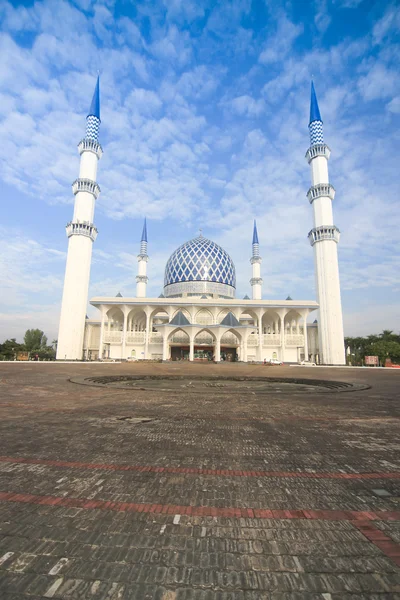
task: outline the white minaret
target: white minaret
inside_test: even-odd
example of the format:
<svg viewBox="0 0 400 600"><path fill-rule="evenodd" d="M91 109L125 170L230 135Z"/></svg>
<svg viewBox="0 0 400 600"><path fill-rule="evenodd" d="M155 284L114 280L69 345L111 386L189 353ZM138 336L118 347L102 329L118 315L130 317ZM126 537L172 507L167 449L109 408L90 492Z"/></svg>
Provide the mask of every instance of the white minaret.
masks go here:
<svg viewBox="0 0 400 600"><path fill-rule="evenodd" d="M100 188L96 182L97 164L102 154L102 148L98 141L98 137L100 121L100 109L99 76L86 122L86 135L80 142L78 147L81 158L79 177L72 185L75 201L73 219L65 228L69 239L57 348L57 359L82 360L86 310L87 306L92 250L92 246L97 234L97 230L93 223L95 202L100 193Z"/></svg>
<svg viewBox="0 0 400 600"><path fill-rule="evenodd" d="M311 175L312 185L307 194L310 203L313 207L314 219L314 227L308 234L309 241L314 250L316 285L320 316L318 325L320 358L322 364L337 365L345 364L345 355L342 312L337 247L340 236L340 232L333 222L332 204L335 194L335 189L329 184L328 167L328 161L330 154L330 148L324 143L323 134L323 124L320 113L313 83L312 82L309 131L310 135L310 147L306 154L306 158L311 167Z"/></svg>
<svg viewBox="0 0 400 600"><path fill-rule="evenodd" d="M262 259L259 252L259 243L256 222L254 219L253 237L252 246L252 256L250 260L252 267L252 277L250 281L252 288L252 300L258 300L262 299L262 285L263 281L261 277L261 273L260 271Z"/></svg>
<svg viewBox="0 0 400 600"><path fill-rule="evenodd" d="M147 224L145 218L144 222L141 240L140 250L140 254L138 256L138 274L136 277L137 286L136 289L136 297L141 298L146 298L146 292L148 279L147 274L147 264L148 260L147 247Z"/></svg>

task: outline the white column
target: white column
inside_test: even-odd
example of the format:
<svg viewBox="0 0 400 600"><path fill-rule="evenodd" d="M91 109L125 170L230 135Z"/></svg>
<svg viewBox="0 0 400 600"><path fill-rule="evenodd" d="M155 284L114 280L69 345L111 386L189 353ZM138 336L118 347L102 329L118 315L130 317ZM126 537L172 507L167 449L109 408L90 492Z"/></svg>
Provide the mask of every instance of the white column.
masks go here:
<svg viewBox="0 0 400 600"><path fill-rule="evenodd" d="M244 335L243 333L242 342L243 352L242 356L242 360L243 362L247 362L247 331Z"/></svg>
<svg viewBox="0 0 400 600"><path fill-rule="evenodd" d="M190 336L190 346L189 361L192 362L193 362L194 358L194 336L192 333Z"/></svg>
<svg viewBox="0 0 400 600"><path fill-rule="evenodd" d="M307 361L309 360L308 347L308 343L307 324L307 315L305 315L303 319L304 327L304 348L305 360Z"/></svg>
<svg viewBox="0 0 400 600"><path fill-rule="evenodd" d="M137 298L145 298L146 296L147 284L148 280L147 273L147 266L148 256L142 255L138 255L138 274L136 278L137 283L136 294Z"/></svg>
<svg viewBox="0 0 400 600"><path fill-rule="evenodd" d="M258 319L258 326L259 350L258 355L259 353L259 361L262 362L263 358L263 339L262 320L262 314L261 314Z"/></svg>
<svg viewBox="0 0 400 600"><path fill-rule="evenodd" d="M122 344L121 357L122 359L126 359L126 344L127 324L128 316L124 311L123 320L123 325Z"/></svg>
<svg viewBox="0 0 400 600"><path fill-rule="evenodd" d="M149 359L149 349L150 329L150 315L146 313L146 322L145 341L145 359Z"/></svg>
<svg viewBox="0 0 400 600"><path fill-rule="evenodd" d="M221 337L219 333L218 334L217 332L216 337L214 352L214 358L215 362L219 363L220 361L220 343Z"/></svg>
<svg viewBox="0 0 400 600"><path fill-rule="evenodd" d="M311 168L311 181L312 185L307 194L309 200L313 207L314 227L309 234L309 240L314 252L315 273L317 294L320 315L318 327L321 362L325 364L345 364L344 337L338 259L338 245L340 233L333 221L332 201L336 190L329 184L328 161L331 152L324 143L310 146L306 156Z"/></svg>
<svg viewBox="0 0 400 600"><path fill-rule="evenodd" d="M104 328L105 316L106 312L104 307L101 307L101 322L100 333L99 352L99 359L101 360L103 357L103 344Z"/></svg>
<svg viewBox="0 0 400 600"><path fill-rule="evenodd" d="M78 146L81 157L79 178L73 183L73 192L75 196L73 220L65 227L68 238L68 247L62 301L58 336L57 359L82 360L85 324L85 318L87 310L92 250L93 243L97 236L97 230L93 223L95 203L101 190L96 182L97 165L102 153L101 147L98 141L83 139Z"/></svg>
<svg viewBox="0 0 400 600"><path fill-rule="evenodd" d="M169 360L169 348L168 337L169 331L167 327L163 327L163 360L165 361Z"/></svg>
<svg viewBox="0 0 400 600"><path fill-rule="evenodd" d="M284 316L280 316L280 321L281 349L281 361L284 362L285 358L285 331Z"/></svg>

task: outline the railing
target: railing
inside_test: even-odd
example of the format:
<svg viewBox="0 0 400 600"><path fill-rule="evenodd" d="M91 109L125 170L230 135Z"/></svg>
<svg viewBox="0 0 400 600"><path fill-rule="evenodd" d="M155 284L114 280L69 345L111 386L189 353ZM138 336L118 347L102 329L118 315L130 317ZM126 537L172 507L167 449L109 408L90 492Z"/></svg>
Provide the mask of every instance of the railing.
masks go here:
<svg viewBox="0 0 400 600"><path fill-rule="evenodd" d="M171 343L182 343L186 345L189 345L190 341L189 340L189 335L179 334L180 333L173 335L171 339L170 340Z"/></svg>
<svg viewBox="0 0 400 600"><path fill-rule="evenodd" d="M73 192L75 195L79 192L86 192L90 193L94 195L95 199L97 199L100 193L100 189L99 185L95 182L89 179L83 178L79 178L74 181L72 185Z"/></svg>
<svg viewBox="0 0 400 600"><path fill-rule="evenodd" d="M233 334L226 333L228 334L224 334L221 339L221 345L228 345L226 344L235 345L239 345L239 339Z"/></svg>
<svg viewBox="0 0 400 600"><path fill-rule="evenodd" d="M314 228L308 233L308 238L312 247L316 242L326 240L332 240L338 243L340 238L340 232L338 228L333 225L328 226L321 226Z"/></svg>
<svg viewBox="0 0 400 600"><path fill-rule="evenodd" d="M280 346L281 344L281 338L280 334L263 334L263 346Z"/></svg>
<svg viewBox="0 0 400 600"><path fill-rule="evenodd" d="M205 333L201 333L195 337L195 339L194 343L197 344L204 344L213 345L214 343L214 338L209 334Z"/></svg>
<svg viewBox="0 0 400 600"><path fill-rule="evenodd" d="M95 140L89 138L85 138L80 141L78 145L79 153L81 154L85 151L91 151L97 154L98 158L100 159L102 155L103 151L101 146L99 142Z"/></svg>
<svg viewBox="0 0 400 600"><path fill-rule="evenodd" d="M331 184L327 183L321 183L314 186L310 187L307 193L307 197L310 203L311 203L316 199L320 197L329 197L332 201L335 196L335 189Z"/></svg>
<svg viewBox="0 0 400 600"><path fill-rule="evenodd" d="M163 338L162 334L155 332L150 334L149 343L156 344L162 344L163 342Z"/></svg>
<svg viewBox="0 0 400 600"><path fill-rule="evenodd" d="M114 332L110 331L111 332L106 331L104 334L104 343L122 343L122 331L117 332L119 331Z"/></svg>
<svg viewBox="0 0 400 600"><path fill-rule="evenodd" d="M258 346L259 344L259 339L258 334L253 334L255 335L249 335L247 339L247 345L250 347Z"/></svg>
<svg viewBox="0 0 400 600"><path fill-rule="evenodd" d="M304 335L303 335L297 334L299 335L285 335L285 346L286 346L304 347Z"/></svg>
<svg viewBox="0 0 400 600"><path fill-rule="evenodd" d="M329 147L325 144L317 144L312 146L307 150L307 152L305 156L308 162L310 163L310 161L314 158L318 156L325 156L328 160L331 152Z"/></svg>
<svg viewBox="0 0 400 600"><path fill-rule="evenodd" d="M126 343L135 343L144 344L145 340L146 332L142 331L144 332L127 332L126 337Z"/></svg>
<svg viewBox="0 0 400 600"><path fill-rule="evenodd" d="M79 223L77 222L69 222L66 227L66 230L68 238L74 235L82 235L88 237L93 241L95 241L98 232L96 227L92 223L86 222Z"/></svg>
<svg viewBox="0 0 400 600"><path fill-rule="evenodd" d="M195 322L196 324L205 325L209 325L213 324L213 318L210 314L210 316L200 316L195 318Z"/></svg>

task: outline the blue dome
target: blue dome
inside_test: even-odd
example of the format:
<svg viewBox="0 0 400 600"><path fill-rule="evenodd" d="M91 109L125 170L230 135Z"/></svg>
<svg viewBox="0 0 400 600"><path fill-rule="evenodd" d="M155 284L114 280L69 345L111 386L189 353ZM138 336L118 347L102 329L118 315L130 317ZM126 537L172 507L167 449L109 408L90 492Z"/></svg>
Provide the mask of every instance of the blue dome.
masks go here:
<svg viewBox="0 0 400 600"><path fill-rule="evenodd" d="M200 235L200 236L189 241L180 246L171 256L166 264L164 286L169 286L173 284L178 284L186 282L206 282L210 285L206 286L210 292L233 295L236 284L235 266L232 260L225 250L214 242ZM222 286L229 286L233 289L227 291L222 288L216 287L215 284L222 284ZM174 286L176 291L180 290L184 291L182 286ZM187 291L197 291L189 286ZM174 288L169 291L173 292ZM203 289L203 292L208 290Z"/></svg>

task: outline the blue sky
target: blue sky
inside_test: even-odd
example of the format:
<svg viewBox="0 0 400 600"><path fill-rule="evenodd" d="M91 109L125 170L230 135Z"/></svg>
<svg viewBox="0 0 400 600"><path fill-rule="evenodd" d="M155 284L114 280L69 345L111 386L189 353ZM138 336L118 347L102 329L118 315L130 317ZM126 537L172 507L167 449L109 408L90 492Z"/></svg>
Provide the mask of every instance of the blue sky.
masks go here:
<svg viewBox="0 0 400 600"><path fill-rule="evenodd" d="M306 236L312 225L312 210L306 197L311 178L304 155L308 147L309 80L314 76L327 142L331 148L330 179L336 190L334 219L342 234L339 250L345 335L359 335L400 328L399 187L398 171L400 103L399 60L400 11L396 2L365 0L317 0L308 2L257 0L75 0L11 1L0 5L0 176L2 203L0 230L0 338L12 336L21 339L27 327L41 327L51 339L57 335L67 244L64 227L73 215L72 181L78 176L79 158L76 146L85 132L85 120L99 69L101 77L101 141L104 151L97 178L102 191L96 206L95 223L100 233L94 245L90 295L134 295L140 235L144 216L148 218L149 248L149 294L157 296L162 291L165 262L176 247L197 234L199 229L230 252L237 269L237 297L250 293L252 220L257 217L264 283L264 299L315 299L313 253Z"/></svg>

